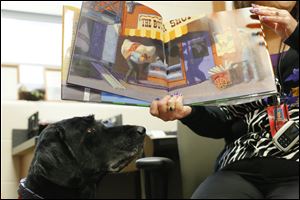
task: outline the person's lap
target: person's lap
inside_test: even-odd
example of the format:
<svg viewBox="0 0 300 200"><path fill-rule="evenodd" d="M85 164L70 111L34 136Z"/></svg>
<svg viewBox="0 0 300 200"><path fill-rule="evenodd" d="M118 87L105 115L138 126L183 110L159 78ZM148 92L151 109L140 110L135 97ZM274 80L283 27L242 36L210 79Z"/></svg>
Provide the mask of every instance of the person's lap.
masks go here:
<svg viewBox="0 0 300 200"><path fill-rule="evenodd" d="M269 185L265 191L266 191L265 199L299 199L299 177L296 177L290 180L285 180L275 183Z"/></svg>
<svg viewBox="0 0 300 200"><path fill-rule="evenodd" d="M299 179L287 182L276 184L271 184L265 194L260 190L258 189L259 185L253 184L238 174L233 171L219 171L212 175L207 178L196 190L193 194L191 198L194 199L257 199L270 198L274 199L279 198L279 199L290 198L299 198Z"/></svg>

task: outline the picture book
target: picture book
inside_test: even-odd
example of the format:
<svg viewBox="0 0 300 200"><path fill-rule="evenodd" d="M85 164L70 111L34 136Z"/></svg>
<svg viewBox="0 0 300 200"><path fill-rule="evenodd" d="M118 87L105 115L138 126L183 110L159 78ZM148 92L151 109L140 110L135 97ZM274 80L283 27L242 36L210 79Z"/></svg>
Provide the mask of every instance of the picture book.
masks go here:
<svg viewBox="0 0 300 200"><path fill-rule="evenodd" d="M276 85L271 62L260 21L250 13L249 8L218 12L204 15L182 17L174 20L164 20L159 13L145 5L131 1L83 1L73 45L66 83L107 93L138 100L144 102L150 102L157 98L161 98L168 94L179 93L183 95L185 104L226 104L246 102L276 93ZM116 102L121 99L115 98Z"/></svg>
<svg viewBox="0 0 300 200"><path fill-rule="evenodd" d="M63 32L62 61L62 72L61 95L62 99L67 100L86 101L84 102L109 103L124 104L133 105L148 106L149 104L148 102L117 95L110 93L88 88L82 86L66 84L67 74L69 70L71 56L71 52L73 45L75 37L76 29L78 22L80 13L80 9L75 7L69 6L64 6L63 8L62 23L63 27L62 28Z"/></svg>

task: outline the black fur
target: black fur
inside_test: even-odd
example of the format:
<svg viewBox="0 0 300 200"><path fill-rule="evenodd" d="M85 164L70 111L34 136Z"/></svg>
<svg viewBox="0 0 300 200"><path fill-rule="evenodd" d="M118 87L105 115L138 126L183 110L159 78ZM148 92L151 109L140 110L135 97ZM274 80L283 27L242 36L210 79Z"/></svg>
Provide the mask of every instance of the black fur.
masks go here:
<svg viewBox="0 0 300 200"><path fill-rule="evenodd" d="M68 119L49 125L40 135L36 148L35 153L26 181L26 187L35 193L45 198L94 198L96 185L106 173L117 172L123 168L138 155L140 154L143 148L143 142L145 134L145 128L136 126L122 126L107 128L100 122L95 121L94 116L89 116L85 117L76 117Z"/></svg>

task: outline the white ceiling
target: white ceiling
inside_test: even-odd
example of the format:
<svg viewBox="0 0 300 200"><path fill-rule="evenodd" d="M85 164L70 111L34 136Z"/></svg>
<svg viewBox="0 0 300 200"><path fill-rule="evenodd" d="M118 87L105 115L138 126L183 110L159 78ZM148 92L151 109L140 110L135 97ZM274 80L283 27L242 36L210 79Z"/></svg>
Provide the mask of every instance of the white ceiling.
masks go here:
<svg viewBox="0 0 300 200"><path fill-rule="evenodd" d="M1 10L6 10L24 12L36 13L41 14L54 15L61 16L62 14L62 9L63 5L68 5L77 7L81 8L82 1L1 1Z"/></svg>

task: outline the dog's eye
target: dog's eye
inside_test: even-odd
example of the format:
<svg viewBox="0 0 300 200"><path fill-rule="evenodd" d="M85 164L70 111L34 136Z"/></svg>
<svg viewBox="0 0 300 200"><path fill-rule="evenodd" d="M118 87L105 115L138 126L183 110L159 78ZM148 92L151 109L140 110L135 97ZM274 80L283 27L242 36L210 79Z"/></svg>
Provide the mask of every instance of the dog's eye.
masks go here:
<svg viewBox="0 0 300 200"><path fill-rule="evenodd" d="M87 133L94 134L96 132L95 128L88 128L87 131Z"/></svg>

